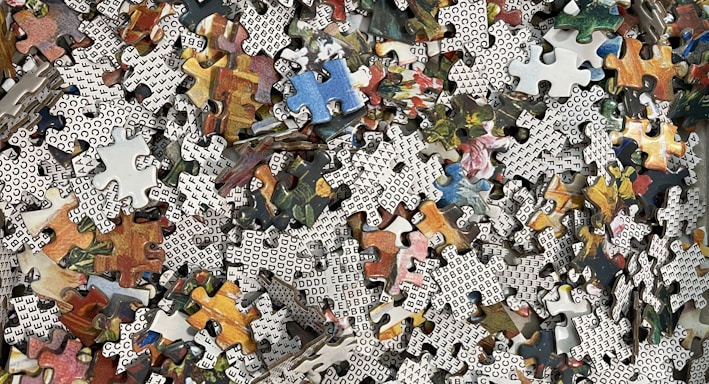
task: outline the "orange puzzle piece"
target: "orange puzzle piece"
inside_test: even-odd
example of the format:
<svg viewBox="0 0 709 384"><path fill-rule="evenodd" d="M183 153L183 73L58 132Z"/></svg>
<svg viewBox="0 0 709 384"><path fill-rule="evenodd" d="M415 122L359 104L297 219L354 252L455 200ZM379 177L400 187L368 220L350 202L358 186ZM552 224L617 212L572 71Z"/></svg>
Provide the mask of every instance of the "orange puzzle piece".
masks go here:
<svg viewBox="0 0 709 384"><path fill-rule="evenodd" d="M153 221L140 224L134 222L134 214L128 215L121 214L122 222L114 231L104 234L97 234L97 241L112 241L112 254L107 256L97 255L94 261L95 272L120 271L119 283L121 287L133 287L140 278L143 272L161 273L165 254L164 250L154 248L155 244L159 244L163 242L162 227L159 221Z"/></svg>
<svg viewBox="0 0 709 384"><path fill-rule="evenodd" d="M446 245L455 245L458 252L463 252L470 249L470 244L476 237L479 231L475 227L474 230L457 228L456 221L463 213L457 207L452 205L439 210L435 202L429 200L422 203L419 208L419 212L426 217L415 225L426 237L430 239L438 232L444 237L444 244L438 246L436 250L440 253Z"/></svg>
<svg viewBox="0 0 709 384"><path fill-rule="evenodd" d="M221 331L215 340L220 347L225 350L239 343L244 353L252 353L256 348L255 342L252 340L248 326L251 322L259 317L258 311L254 306L245 314L239 311L235 306L241 301L242 295L238 286L232 282L226 281L214 296L210 297L203 287L197 287L192 291L191 296L193 300L200 304L201 309L187 319L188 323L196 328L203 329L209 320L217 321L221 327Z"/></svg>
<svg viewBox="0 0 709 384"><path fill-rule="evenodd" d="M552 200L556 203L554 209L549 215L541 211L532 216L528 224L533 229L540 231L547 227L552 227L557 238L561 236L566 232L566 228L562 223L562 219L567 212L574 209L579 209L583 208L584 196L582 190L586 185L586 179L582 174L577 174L574 178L571 183L564 183L558 175L554 175L547 187L544 196L547 200Z"/></svg>
<svg viewBox="0 0 709 384"><path fill-rule="evenodd" d="M636 39L630 38L625 38L625 53L621 59L611 52L605 59L605 67L609 69L613 69L617 71L616 80L616 86L638 89L642 89L644 85L642 80L643 76L650 76L654 78L656 82L653 92L654 97L660 100L673 100L674 96L672 84L672 80L674 76L683 76L686 71L679 65L672 64L672 48L669 46L663 46L657 45L653 46L653 59L643 60L640 55L640 51L642 47L642 43Z"/></svg>
<svg viewBox="0 0 709 384"><path fill-rule="evenodd" d="M624 138L633 140L637 143L638 149L648 155L643 164L645 168L656 170L667 171L668 162L670 155L683 156L686 150L686 143L675 141L675 136L677 132L677 127L667 122L662 122L660 126L660 131L658 135L654 136L649 136L645 133L649 131L649 120L626 118L624 131L620 132L614 131L610 133L611 139L615 145L619 145Z"/></svg>

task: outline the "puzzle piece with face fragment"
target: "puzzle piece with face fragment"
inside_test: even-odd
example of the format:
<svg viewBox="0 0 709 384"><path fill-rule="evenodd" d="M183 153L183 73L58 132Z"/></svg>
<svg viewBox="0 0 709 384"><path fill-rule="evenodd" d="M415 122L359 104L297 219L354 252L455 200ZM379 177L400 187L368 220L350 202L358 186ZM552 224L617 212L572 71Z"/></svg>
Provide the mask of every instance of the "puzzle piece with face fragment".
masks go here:
<svg viewBox="0 0 709 384"><path fill-rule="evenodd" d="M689 249L683 251L680 240L675 240L670 244L670 248L675 255L675 259L660 268L664 284L679 283L679 292L670 296L670 305L673 312L678 311L682 305L693 299L696 308L703 308L706 304L703 294L709 282L709 274L704 274L700 276L698 269L705 262L705 258L697 244L693 244Z"/></svg>
<svg viewBox="0 0 709 384"><path fill-rule="evenodd" d="M677 127L669 123L665 122L660 123L659 131L654 137L647 134L650 123L648 120L639 120L626 117L624 128L621 132L614 131L610 133L610 137L614 144L621 144L623 139L633 139L638 146L638 150L647 154L647 158L643 162L643 166L648 169L668 172L668 165L672 155L679 156L683 156L686 151L686 143L675 141L675 136L677 132Z"/></svg>
<svg viewBox="0 0 709 384"><path fill-rule="evenodd" d="M187 320L189 324L200 329L204 328L209 320L216 321L221 326L221 332L216 338L217 345L224 350L233 347L236 343L240 344L245 353L252 353L256 347L250 336L248 325L260 315L254 306L244 313L240 312L237 307L241 300L242 294L238 286L230 281L226 281L215 295L210 297L203 287L196 287L191 294L192 299L200 305L201 309L190 316Z"/></svg>
<svg viewBox="0 0 709 384"><path fill-rule="evenodd" d="M439 287L439 291L435 293L431 301L434 308L442 308L445 304L449 304L455 317L461 319L470 315L477 306L469 300L468 295L474 292L481 292L483 305L491 305L504 300L503 289L496 276L504 271L505 263L502 259L492 258L485 264L479 261L477 255L473 252L466 254L459 254L453 246L448 246L443 249L442 255L449 264L432 272L432 276Z"/></svg>
<svg viewBox="0 0 709 384"><path fill-rule="evenodd" d="M566 97L570 96L573 86L577 84L584 86L590 82L591 74L589 70L579 70L576 65L577 55L575 52L561 48L554 48L555 62L548 64L541 61L542 47L537 45L530 45L529 63L524 63L519 60L514 60L509 63L508 70L510 75L520 78L519 82L515 88L515 91L525 93L531 95L539 95L539 90L538 83L542 81L548 81L551 85L548 94L552 97Z"/></svg>
<svg viewBox="0 0 709 384"><path fill-rule="evenodd" d="M665 206L657 210L656 216L658 222L664 225L664 237L673 238L679 236L682 232L689 234L696 228L699 220L706 213L706 203L700 200L700 193L698 188L692 188L687 190L685 203L681 203L682 186L673 186L668 191L665 198ZM682 224L686 221L686 227ZM683 226L687 229L682 230Z"/></svg>
<svg viewBox="0 0 709 384"><path fill-rule="evenodd" d="M571 348L570 355L575 359L579 360L586 356L590 356L594 369L598 370L607 369L608 365L604 360L605 355L614 352L616 357L622 360L629 357L632 353L630 348L623 340L623 335L630 331L630 324L628 320L624 318L617 324L611 319L606 311L602 308L597 308L594 313L578 317L572 318L574 324L579 335L581 342L578 346Z"/></svg>
<svg viewBox="0 0 709 384"><path fill-rule="evenodd" d="M653 51L653 58L645 60L641 57L640 52L642 45L640 41L630 38L625 38L625 53L622 59L612 53L605 58L605 67L609 69L613 69L617 71L615 85L619 87L627 87L635 89L640 89L644 88L642 77L647 76L653 77L656 82L652 95L659 100L674 100L674 95L672 81L673 77L683 75L683 71L681 67L672 63L672 48L668 46L655 45L652 47Z"/></svg>
<svg viewBox="0 0 709 384"><path fill-rule="evenodd" d="M95 176L93 181L95 188L105 189L112 180L118 182L118 200L131 196L133 208L142 208L150 202L147 194L152 187L156 186L157 169L152 165L142 170L137 169L136 161L139 156L146 156L151 154L150 149L143 138L139 136L131 139L127 138L125 129L117 127L113 129L113 145L96 148L106 166L106 171Z"/></svg>
<svg viewBox="0 0 709 384"><path fill-rule="evenodd" d="M80 21L75 13L62 2L46 2L47 14L39 18L34 15L31 10L23 10L14 14L12 18L17 25L25 32L28 38L16 42L17 51L27 55L32 47L36 48L45 57L51 62L66 54L65 50L57 44L60 37L69 35L76 41L80 41L86 36L77 29Z"/></svg>
<svg viewBox="0 0 709 384"><path fill-rule="evenodd" d="M29 341L31 337L36 338L42 341L49 341L53 329L65 329L58 319L59 311L59 307L53 304L49 306L40 302L38 297L34 294L10 298L10 303L15 312L20 323L15 326L5 326L4 331L5 342L10 345L14 345Z"/></svg>
<svg viewBox="0 0 709 384"><path fill-rule="evenodd" d="M69 338L66 332L56 328L52 333L52 340L47 344L38 339L34 338L30 340L28 351L28 356L37 359L37 362L40 367L53 370L52 383L63 384L70 384L75 380L81 380L86 378L86 374L90 364L77 355L83 347L82 343L78 339ZM60 347L65 340L64 349Z"/></svg>
<svg viewBox="0 0 709 384"><path fill-rule="evenodd" d="M470 68L462 58L455 62L448 73L448 79L456 83L456 88L452 95L463 94L469 94L475 97L482 97L486 95L489 89L496 90L501 90L507 85L512 84L513 80L507 70L508 64L514 59L527 60L529 52L528 47L531 37L530 31L524 28L519 30L514 34L505 22L497 22L488 28L488 33L494 37L494 44L488 47L487 38L484 43L474 46L465 45L468 52L475 56L475 63Z"/></svg>
<svg viewBox="0 0 709 384"><path fill-rule="evenodd" d="M470 52L477 52L477 50L488 45L487 22L487 3L483 0L463 0L451 5L440 9L438 13L438 23L444 26L453 25L456 33L451 37L447 37L441 40L441 53L453 51L463 51L464 47Z"/></svg>
<svg viewBox="0 0 709 384"><path fill-rule="evenodd" d="M412 334L411 339L407 348L407 352L415 356L421 356L425 345L429 345L435 348L437 352L433 357L431 362L435 367L452 373L457 372L464 366L464 362L460 358L463 351L473 356L472 360L477 360L477 343L489 334L483 327L457 318L449 311L442 308L438 310L430 309L424 315L427 320L434 323L433 331L427 333L420 327L415 328ZM447 347L458 343L462 346L456 358L453 354L453 350Z"/></svg>
<svg viewBox="0 0 709 384"><path fill-rule="evenodd" d="M334 59L323 64L323 68L328 72L329 78L324 82L318 82L314 72L306 72L289 78L297 93L285 99L290 110L298 111L305 106L310 111L312 124L324 123L330 121L332 116L327 106L329 102L336 100L340 102L341 113L345 115L355 112L365 105L359 91L354 88L353 81L348 70L344 59Z"/></svg>
<svg viewBox="0 0 709 384"><path fill-rule="evenodd" d="M134 347L134 336L146 330L151 322L151 318L150 308L143 307L136 310L135 314L135 318L133 322L125 323L120 323L120 338L115 342L107 342L103 344L102 352L103 356L108 357L118 356L118 366L116 370L116 374L124 373L130 365L138 360L141 356L149 353L149 349L145 348L137 353Z"/></svg>

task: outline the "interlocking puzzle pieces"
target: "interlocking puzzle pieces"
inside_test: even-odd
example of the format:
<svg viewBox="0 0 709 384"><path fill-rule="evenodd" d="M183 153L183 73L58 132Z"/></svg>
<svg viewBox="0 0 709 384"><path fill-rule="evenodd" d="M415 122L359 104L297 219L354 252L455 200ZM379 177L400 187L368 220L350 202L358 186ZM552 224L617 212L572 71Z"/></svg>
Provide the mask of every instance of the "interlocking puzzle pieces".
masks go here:
<svg viewBox="0 0 709 384"><path fill-rule="evenodd" d="M547 81L551 83L551 87L548 93L550 97L569 97L574 84L587 85L591 79L591 75L590 71L577 69L577 53L561 48L554 48L555 62L548 64L541 61L542 47L537 45L532 45L530 48L529 63L524 63L519 60L510 61L508 69L510 74L521 79L514 90L532 95L539 95L539 90L538 83L541 81Z"/></svg>
<svg viewBox="0 0 709 384"><path fill-rule="evenodd" d="M131 196L133 208L143 208L150 202L147 194L151 188L157 186L157 169L153 166L149 166L142 170L138 170L136 162L139 156L146 156L151 154L150 149L140 134L132 139L127 139L127 131L123 128L118 127L113 129L114 145L96 148L106 166L106 171L94 176L94 187L101 189L105 189L111 181L117 181L119 186L118 199L122 199Z"/></svg>
<svg viewBox="0 0 709 384"><path fill-rule="evenodd" d="M203 287L198 287L192 291L191 298L202 306L199 311L190 316L187 320L189 324L200 329L204 328L209 320L215 321L220 324L221 331L215 340L218 346L225 350L232 347L238 343L245 353L251 353L257 348L251 337L248 325L259 316L258 310L253 306L245 313L240 312L237 308L242 298L242 294L238 286L230 281L226 281L215 295L210 297Z"/></svg>
<svg viewBox="0 0 709 384"><path fill-rule="evenodd" d="M615 85L621 87L629 87L637 90L644 88L643 80L643 76L649 76L655 79L655 86L653 90L653 96L660 100L674 100L674 95L672 83L673 76L683 76L686 69L672 63L672 48L669 46L653 45L653 58L645 60L641 57L640 52L642 45L640 41L630 38L625 38L626 49L622 59L612 53L605 58L604 66L609 69L613 69L617 71Z"/></svg>
<svg viewBox="0 0 709 384"><path fill-rule="evenodd" d="M165 256L164 250L156 248L158 244L162 243L162 224L158 221L152 221L144 223L137 223L134 214L128 215L122 214L121 219L121 224L113 231L106 234L97 234L96 241L110 241L112 245L111 255L98 255L94 261L94 271L99 272L116 271L120 272L119 284L123 287L132 287L141 279L144 272L160 273Z"/></svg>
<svg viewBox="0 0 709 384"><path fill-rule="evenodd" d="M309 72L289 77L297 93L286 99L288 107L293 111L298 111L303 107L307 107L311 115L311 123L316 124L330 121L332 116L327 106L333 100L339 101L342 114L351 114L363 107L364 103L358 90L355 89L344 59L336 59L323 63L323 68L328 72L329 78L323 83L318 82L314 72Z"/></svg>
<svg viewBox="0 0 709 384"><path fill-rule="evenodd" d="M680 240L676 240L670 244L670 248L675 255L675 259L660 268L664 284L679 283L679 291L670 296L670 305L673 312L678 311L687 301L694 300L696 308L703 308L706 304L703 294L709 284L709 274L700 274L698 270L701 266L705 265L705 257L697 244L693 244L689 249L683 251Z"/></svg>

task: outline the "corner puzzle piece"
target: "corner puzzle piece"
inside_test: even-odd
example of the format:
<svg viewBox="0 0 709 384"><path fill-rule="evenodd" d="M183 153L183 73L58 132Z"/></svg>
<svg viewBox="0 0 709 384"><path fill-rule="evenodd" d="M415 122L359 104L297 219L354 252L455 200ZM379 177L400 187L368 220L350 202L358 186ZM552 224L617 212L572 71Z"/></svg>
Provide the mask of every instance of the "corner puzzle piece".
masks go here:
<svg viewBox="0 0 709 384"><path fill-rule="evenodd" d="M423 349L426 344L436 348L436 353L433 357L431 362L433 366L451 373L458 372L464 365L462 351L473 356L472 361L477 361L477 343L489 334L482 326L459 319L450 312L441 308L440 310L429 309L424 315L426 319L434 324L433 330L427 333L420 327L414 329L406 351L415 356L419 356L423 353ZM461 344L457 357L453 353L450 345Z"/></svg>
<svg viewBox="0 0 709 384"><path fill-rule="evenodd" d="M153 166L149 166L142 170L137 169L136 161L139 156L146 156L151 154L151 150L140 135L128 140L125 128L117 127L113 129L114 145L96 148L106 166L106 171L95 176L93 180L95 188L105 189L112 180L118 182L118 200L127 197L132 197L131 205L135 208L145 207L149 202L147 195L150 188L157 186L157 169Z"/></svg>
<svg viewBox="0 0 709 384"><path fill-rule="evenodd" d="M479 49L488 45L487 22L487 3L483 0L461 0L454 4L440 9L438 13L438 23L444 26L453 25L455 29L454 36L441 39L441 53L456 51L462 51L466 49L470 52L475 52Z"/></svg>
<svg viewBox="0 0 709 384"><path fill-rule="evenodd" d="M467 317L474 311L476 306L469 300L468 295L473 292L480 292L482 296L481 304L489 306L504 300L503 289L497 277L505 269L505 262L501 259L494 257L485 264L479 261L477 255L473 252L466 254L459 254L451 244L443 249L442 255L449 264L432 272L432 277L438 284L439 290L431 300L434 308L442 308L445 304L449 304L455 317L461 319Z"/></svg>
<svg viewBox="0 0 709 384"><path fill-rule="evenodd" d="M140 224L136 223L134 214L129 215L121 214L122 223L113 231L106 234L97 234L96 241L110 241L112 245L111 255L97 255L94 261L94 271L99 272L116 271L120 272L119 284L125 288L133 287L141 278L144 272L160 273L165 256L164 249L155 249L156 245L162 243L162 226L159 221L153 221Z"/></svg>
<svg viewBox="0 0 709 384"><path fill-rule="evenodd" d="M649 169L661 171L668 171L668 164L672 155L679 156L683 156L686 151L686 143L675 141L675 136L677 132L677 127L667 122L661 122L658 135L650 136L646 133L649 129L650 123L648 120L640 119L634 119L626 117L623 132L612 131L609 135L614 144L619 145L623 139L631 139L635 141L639 150L647 154L647 158L643 162L644 167Z"/></svg>
<svg viewBox="0 0 709 384"><path fill-rule="evenodd" d="M19 323L17 326L5 326L4 331L4 338L6 343L10 345L15 345L29 341L31 337L46 341L50 340L50 335L54 329L63 329L63 325L58 321L59 309L55 304L48 307L45 305L40 306L39 298L33 294L17 297L10 298L10 303L16 313Z"/></svg>
<svg viewBox="0 0 709 384"><path fill-rule="evenodd" d="M46 299L50 299L55 300L56 304L63 310L70 310L70 304L63 300L62 292L66 289L70 289L75 288L82 284L86 283L86 278L83 274L63 268L58 265L45 254L41 251L35 254L30 251L29 247L25 247L25 250L17 255L17 259L21 270L26 274L33 272L40 275L40 278L31 282L30 285L34 293Z"/></svg>
<svg viewBox="0 0 709 384"><path fill-rule="evenodd" d="M330 157L325 151L317 151L312 162L307 162L301 157L296 158L287 171L291 175L297 178L295 188L289 188L283 181L277 184L270 201L278 208L278 214L272 219L277 229L284 229L292 219L296 220L309 228L313 226L322 212L329 202L332 194L331 187L322 176L322 171L331 161Z"/></svg>
<svg viewBox="0 0 709 384"><path fill-rule="evenodd" d="M386 282L386 291L391 295L395 296L399 294L401 284L407 282L419 286L423 285L423 274L408 271L415 261L424 262L428 253L428 239L419 231L408 233L409 247L402 247L396 246L396 234L386 231L363 232L361 244L365 248L373 246L379 250L379 259L375 262L365 262L364 267L364 276L371 280L377 280Z"/></svg>
<svg viewBox="0 0 709 384"><path fill-rule="evenodd" d="M49 345L39 342L30 341L28 355L37 358L38 365L43 368L53 369L52 383L63 384L70 384L76 380L85 379L90 363L83 360L78 355L79 351L84 347L78 339L68 338L68 334L64 331L55 329L52 333L52 339ZM65 340L64 348L60 347Z"/></svg>
<svg viewBox="0 0 709 384"><path fill-rule="evenodd" d="M267 232L246 230L242 233L242 241L239 247L233 246L228 248L226 258L228 262L242 263L247 274L251 276L257 276L262 268L270 271L276 276L289 283L293 282L296 272L304 273L309 271L314 267L311 258L299 256L304 250L304 245L300 239L282 233L273 242L273 246L268 245L272 240Z"/></svg>
<svg viewBox="0 0 709 384"><path fill-rule="evenodd" d="M687 384L701 384L706 382L706 377L709 370L709 339L707 339L702 342L702 354L693 358L690 362Z"/></svg>
<svg viewBox="0 0 709 384"><path fill-rule="evenodd" d="M293 111L298 111L305 106L310 111L312 125L330 121L332 117L327 106L329 102L336 100L340 102L342 115L352 113L363 107L364 103L358 90L354 89L352 81L344 59L336 59L324 63L323 67L328 73L329 77L327 81L321 83L317 81L314 72L306 72L289 78L295 88L297 93L286 99L288 107Z"/></svg>
<svg viewBox="0 0 709 384"><path fill-rule="evenodd" d="M664 285L678 283L680 287L678 293L670 295L670 305L673 312L678 311L687 301L694 300L696 308L703 308L706 304L703 294L709 284L709 274L700 275L697 268L705 263L705 258L699 247L696 243L686 250L682 249L681 240L676 240L670 244L671 251L675 254L675 259L660 268Z"/></svg>
<svg viewBox="0 0 709 384"><path fill-rule="evenodd" d="M238 286L227 280L220 288L214 296L210 297L203 287L196 287L191 294L192 299L201 305L201 309L187 319L189 324L200 329L204 328L210 319L219 323L221 330L215 341L224 351L238 343L246 354L254 351L256 347L250 336L248 325L259 316L256 308L252 307L245 313L240 312L237 307L241 299L242 294Z"/></svg>
<svg viewBox="0 0 709 384"><path fill-rule="evenodd" d="M574 4L578 7L578 14L573 14L567 11L566 7L556 18L554 26L557 28L563 28L578 30L577 42L584 44L590 43L593 31L616 31L622 23L623 19L613 7L617 7L614 1L604 1L580 0L577 2L574 0Z"/></svg>
<svg viewBox="0 0 709 384"><path fill-rule="evenodd" d="M514 91L526 93L532 95L539 95L539 90L538 83L542 81L547 81L551 83L551 87L548 93L550 97L569 97L574 84L578 84L583 86L588 85L591 79L591 73L587 70L579 70L576 65L577 55L575 52L561 48L554 48L555 61L549 65L541 61L542 47L537 45L532 45L530 48L529 63L524 63L519 60L514 60L509 63L508 70L510 75L521 78Z"/></svg>
<svg viewBox="0 0 709 384"><path fill-rule="evenodd" d="M17 49L20 53L27 54L32 47L36 47L49 62L53 62L60 57L66 54L65 49L57 45L57 40L63 36L70 36L76 41L80 41L85 37L83 33L79 32L78 28L80 21L75 13L63 3L53 1L44 3L47 7L48 11L44 17L38 18L29 10L23 10L12 15L12 18L27 35L27 39L15 42Z"/></svg>
<svg viewBox="0 0 709 384"><path fill-rule="evenodd" d="M672 81L673 77L682 75L681 67L672 63L672 49L670 46L658 45L653 45L653 57L647 60L643 59L640 53L642 46L641 42L632 38L625 38L625 53L622 59L612 53L605 57L605 68L617 70L615 84L616 86L633 88L638 90L644 88L643 80L643 76L649 76L654 78L656 82L653 92L653 96L659 100L674 100L674 95Z"/></svg>
<svg viewBox="0 0 709 384"><path fill-rule="evenodd" d="M665 206L657 210L656 216L659 223L663 225L665 230L664 237L673 238L678 237L682 231L682 223L686 222L684 233L688 235L697 227L698 220L706 214L706 204L700 200L700 193L698 188L692 188L687 190L685 203L681 203L682 186L674 186L669 189L665 198Z"/></svg>
<svg viewBox="0 0 709 384"><path fill-rule="evenodd" d="M621 360L628 358L632 354L631 349L623 340L623 336L631 330L630 322L624 318L617 324L610 318L604 308L600 307L593 313L572 319L580 338L581 342L578 346L571 348L570 354L575 360L580 360L589 355L593 364L594 369L599 370L607 369L608 365L604 359L604 355L614 352L616 357Z"/></svg>
<svg viewBox="0 0 709 384"><path fill-rule="evenodd" d="M120 339L115 342L107 342L103 344L102 353L104 357L108 357L119 356L118 365L115 373L119 374L126 371L130 365L138 361L141 356L148 354L149 349L144 349L138 352L134 348L134 336L147 329L149 321L150 308L143 307L136 310L135 314L135 318L133 322L120 324Z"/></svg>
<svg viewBox="0 0 709 384"><path fill-rule="evenodd" d="M242 46L245 53L251 56L256 56L262 49L269 57L273 58L278 51L290 44L291 38L285 33L286 27L290 22L295 13L295 8L282 5L278 0L268 0L259 4L266 9L259 11L250 1L246 1L245 8L238 22L249 32L249 37L243 41ZM292 110L296 111L300 108L291 108Z"/></svg>

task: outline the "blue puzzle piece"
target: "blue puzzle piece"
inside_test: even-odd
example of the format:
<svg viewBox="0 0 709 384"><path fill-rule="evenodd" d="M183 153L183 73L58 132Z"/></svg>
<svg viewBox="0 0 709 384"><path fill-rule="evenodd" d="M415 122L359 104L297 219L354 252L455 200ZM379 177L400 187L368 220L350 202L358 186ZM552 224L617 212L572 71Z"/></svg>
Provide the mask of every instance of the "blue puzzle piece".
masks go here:
<svg viewBox="0 0 709 384"><path fill-rule="evenodd" d="M298 111L304 106L308 108L311 114L313 125L330 121L332 117L327 107L328 102L335 100L340 101L342 113L347 114L355 112L365 105L357 89L353 88L349 72L344 59L337 59L326 62L323 66L330 76L328 80L322 83L316 80L315 73L311 71L291 77L290 79L297 92L286 100L289 108L293 111Z"/></svg>
<svg viewBox="0 0 709 384"><path fill-rule="evenodd" d="M459 163L452 163L445 167L446 173L450 176L451 180L446 185L442 185L435 181L433 185L443 193L443 194L437 205L441 207L451 204L472 206L475 213L480 215L485 213L488 207L480 193L490 190L492 186L487 180L482 179L473 184L465 176L465 172Z"/></svg>

